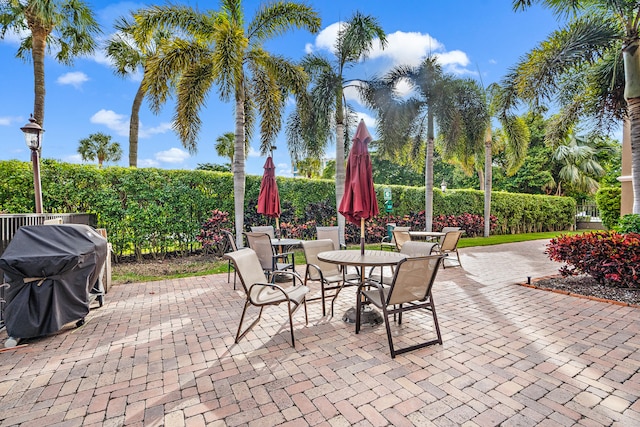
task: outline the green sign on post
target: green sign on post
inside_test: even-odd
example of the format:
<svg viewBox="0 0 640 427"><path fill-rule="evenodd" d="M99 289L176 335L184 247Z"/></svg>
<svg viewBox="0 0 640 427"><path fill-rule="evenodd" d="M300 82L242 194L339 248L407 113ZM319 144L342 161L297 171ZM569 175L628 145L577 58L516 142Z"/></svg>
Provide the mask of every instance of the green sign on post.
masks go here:
<svg viewBox="0 0 640 427"><path fill-rule="evenodd" d="M386 201L390 201L392 200L392 196L391 189L389 188L385 188L383 191L384 199L386 203Z"/></svg>
<svg viewBox="0 0 640 427"><path fill-rule="evenodd" d="M387 213L388 213L392 212L393 208L393 205L391 200L386 200L385 203L385 209Z"/></svg>

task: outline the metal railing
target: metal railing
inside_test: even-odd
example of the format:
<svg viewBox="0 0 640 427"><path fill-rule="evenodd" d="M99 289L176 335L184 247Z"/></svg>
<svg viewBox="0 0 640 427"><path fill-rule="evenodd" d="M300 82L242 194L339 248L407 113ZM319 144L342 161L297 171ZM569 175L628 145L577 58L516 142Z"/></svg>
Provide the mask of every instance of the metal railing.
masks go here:
<svg viewBox="0 0 640 427"><path fill-rule="evenodd" d="M31 213L27 214L0 214L0 256L1 256L20 227L28 225L41 225L48 221L57 219L61 220L63 224L83 224L95 227L97 223L95 214L81 213L70 214L60 213L44 213L40 214ZM4 317L5 286L1 286L4 282L4 273L0 269L0 330L4 327L5 318Z"/></svg>
<svg viewBox="0 0 640 427"><path fill-rule="evenodd" d="M585 203L577 204L576 209L576 217L589 217L593 221L600 221L600 215L599 210L595 202Z"/></svg>

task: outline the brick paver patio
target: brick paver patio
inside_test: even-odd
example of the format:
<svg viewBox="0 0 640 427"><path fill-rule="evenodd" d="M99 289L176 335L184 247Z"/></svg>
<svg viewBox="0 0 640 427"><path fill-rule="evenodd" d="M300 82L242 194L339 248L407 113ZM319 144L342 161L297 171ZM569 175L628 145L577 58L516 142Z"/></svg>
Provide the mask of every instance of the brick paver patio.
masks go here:
<svg viewBox="0 0 640 427"><path fill-rule="evenodd" d="M433 293L444 343L390 358L383 326L367 327L357 336L340 315L354 303L354 288L345 289L338 299L335 318L322 318L319 302L309 303L309 326L305 326L302 310L295 315L296 349L291 348L285 307L268 307L260 324L237 345L233 341L244 298L226 282L226 274L112 287L102 307L91 311L83 328L69 327L53 336L26 341L26 345L0 352L0 426L32 426L239 426L307 425L338 426L429 426L640 425L640 309L578 298L516 285L528 279L555 273L558 266L543 255L545 240L461 250L463 268L449 268L440 271ZM433 332L427 316L410 313L396 330L398 344L412 343L416 336ZM6 331L1 331L0 340L6 340Z"/></svg>

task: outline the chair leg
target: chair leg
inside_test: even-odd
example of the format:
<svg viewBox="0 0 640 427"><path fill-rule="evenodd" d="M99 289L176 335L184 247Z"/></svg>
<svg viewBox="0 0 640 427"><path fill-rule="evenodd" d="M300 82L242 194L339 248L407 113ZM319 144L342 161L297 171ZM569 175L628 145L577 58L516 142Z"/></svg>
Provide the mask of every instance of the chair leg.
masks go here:
<svg viewBox="0 0 640 427"><path fill-rule="evenodd" d="M386 305L383 305L382 310L383 311L382 315L384 319L386 330L390 352L391 358L395 358L396 354L394 350L393 342L392 337L389 319L389 315L387 311Z"/></svg>
<svg viewBox="0 0 640 427"><path fill-rule="evenodd" d="M246 300L239 324L237 333L235 343L238 343L240 339L241 339L258 323L262 315L263 307L261 307L257 318L253 323L246 328L244 332L241 333L241 330L245 315L248 308L250 304L250 300Z"/></svg>
<svg viewBox="0 0 640 427"><path fill-rule="evenodd" d="M289 316L290 330L292 345L293 348L295 348L294 328L293 327L293 314L291 305L291 301L289 299L288 304Z"/></svg>
<svg viewBox="0 0 640 427"><path fill-rule="evenodd" d="M433 297L429 294L430 306L430 311L431 311L437 336L437 341L440 345L441 344L443 343L441 334L437 318L435 306L433 301Z"/></svg>

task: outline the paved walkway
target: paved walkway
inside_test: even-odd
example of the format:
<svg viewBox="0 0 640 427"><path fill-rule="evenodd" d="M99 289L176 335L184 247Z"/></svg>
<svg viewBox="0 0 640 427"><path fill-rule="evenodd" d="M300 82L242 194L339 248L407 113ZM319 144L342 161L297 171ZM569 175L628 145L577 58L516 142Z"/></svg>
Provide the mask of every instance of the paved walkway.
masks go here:
<svg viewBox="0 0 640 427"><path fill-rule="evenodd" d="M244 298L225 281L227 274L112 287L104 306L91 311L83 328L67 328L53 336L27 341L27 345L0 352L0 426L32 426L274 426L386 426L494 426L640 425L640 309L573 297L514 285L556 272L557 266L545 257L543 241L461 250L463 268L440 270L434 296L444 343L390 358L383 326L367 327L359 334L338 315L354 304L354 288L348 288L340 295L335 318L321 318L319 302L309 303L309 325L305 327L301 311L295 319L296 349L291 349L285 311L282 307L267 307L261 323L236 346L233 340ZM407 314L396 339L409 342L419 334L431 333L431 322L415 314ZM7 332L1 331L2 344Z"/></svg>

